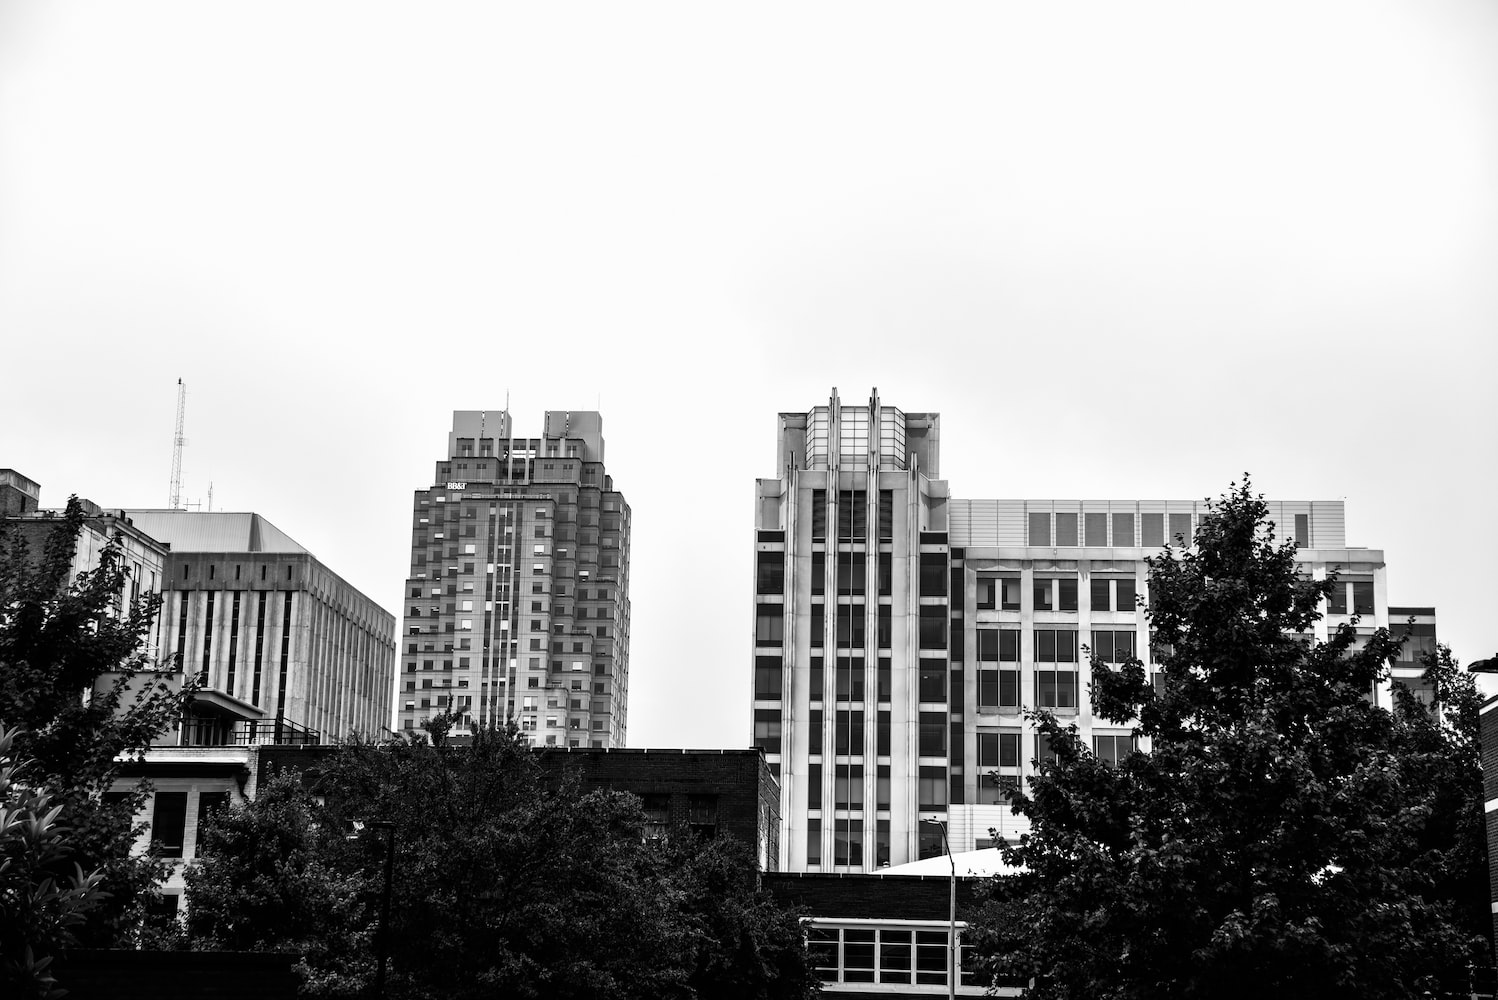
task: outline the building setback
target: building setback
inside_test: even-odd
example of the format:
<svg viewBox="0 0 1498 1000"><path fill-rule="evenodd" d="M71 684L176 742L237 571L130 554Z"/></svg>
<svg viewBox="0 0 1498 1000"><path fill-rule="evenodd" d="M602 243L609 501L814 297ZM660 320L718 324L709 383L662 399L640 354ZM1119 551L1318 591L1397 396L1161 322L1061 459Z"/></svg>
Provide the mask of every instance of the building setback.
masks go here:
<svg viewBox="0 0 1498 1000"><path fill-rule="evenodd" d="M630 508L605 471L601 415L591 411L546 411L541 437L515 438L505 411L455 411L445 459L437 461L433 487L416 491L412 511L412 552L401 653L397 728L410 731L434 714L448 709L457 716L456 736L471 733L474 727L513 719L539 745L588 748L616 748L625 745L628 693Z"/></svg>
<svg viewBox="0 0 1498 1000"><path fill-rule="evenodd" d="M128 515L139 528L170 545L163 585L163 604L158 626L162 656L181 654L184 677L196 677L209 694L217 692L259 712L244 712L236 725L275 726L274 740L334 741L355 733L374 738L388 730L395 661L394 617L317 560L315 556L258 514L175 510L135 510ZM255 741L261 737L246 731L230 736L187 732L182 742L215 744L226 738Z"/></svg>
<svg viewBox="0 0 1498 1000"><path fill-rule="evenodd" d="M765 749L781 783L783 871L870 871L941 853L940 830L919 820L947 822L954 851L974 850L1027 830L1005 803L1005 786L1028 779L1045 750L1022 711L1039 706L1076 725L1098 755L1115 758L1134 746L1130 729L1094 717L1088 700L1089 650L1108 663L1136 654L1153 670L1146 623L1135 599L1149 600L1146 558L1177 539L1189 540L1208 505L1199 501L1101 500L956 500L938 475L938 415L905 413L872 397L866 406L843 406L835 392L826 407L780 415L779 476L756 485L753 718L755 744ZM1318 640L1355 615L1360 635L1391 624L1382 551L1346 546L1342 502L1275 501L1268 506L1281 535L1298 543L1300 570L1320 580L1335 569L1339 583L1315 631ZM1433 611L1397 608L1400 623L1415 611L1419 643L1434 642ZM1412 685L1416 664L1400 663L1395 677ZM1372 695L1387 706L1393 698L1387 684Z"/></svg>

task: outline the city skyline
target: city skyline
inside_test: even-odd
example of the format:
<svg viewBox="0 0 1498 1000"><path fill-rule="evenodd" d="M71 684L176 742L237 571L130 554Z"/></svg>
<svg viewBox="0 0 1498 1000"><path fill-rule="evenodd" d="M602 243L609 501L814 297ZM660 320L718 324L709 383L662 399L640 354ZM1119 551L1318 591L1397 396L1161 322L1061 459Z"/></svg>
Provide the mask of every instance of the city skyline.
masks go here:
<svg viewBox="0 0 1498 1000"><path fill-rule="evenodd" d="M0 463L40 482L46 507L74 492L112 506L154 508L167 502L177 377L187 382L185 495L265 516L394 615L410 557L409 506L455 409L598 410L609 425L609 471L633 508L630 745L748 746L754 480L775 475L775 417L839 392L942 415L942 475L974 497L1217 497L1246 470L1267 497L1346 501L1348 543L1386 551L1390 604L1436 606L1441 636L1465 662L1494 655L1498 544L1488 527L1495 489L1498 227L1498 13L1490 5L1441 0L1416 7L1337 3L961 10L915 20L850 7L734 14L651 5L583 14L475 5L422 21L374 8L9 4L0 10L0 326L7 383L0 407Z"/></svg>

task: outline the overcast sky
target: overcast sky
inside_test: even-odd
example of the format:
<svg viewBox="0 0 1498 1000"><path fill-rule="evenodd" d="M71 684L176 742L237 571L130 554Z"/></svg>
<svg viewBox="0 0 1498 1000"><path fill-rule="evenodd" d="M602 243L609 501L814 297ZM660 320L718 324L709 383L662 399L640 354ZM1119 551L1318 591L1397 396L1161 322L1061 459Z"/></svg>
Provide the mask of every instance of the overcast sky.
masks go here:
<svg viewBox="0 0 1498 1000"><path fill-rule="evenodd" d="M942 414L942 473L960 498L1201 498L1247 470L1273 498L1346 499L1348 543L1386 550L1391 604L1436 604L1441 635L1464 661L1498 653L1498 433L1498 6L1488 0L1003 4L71 2L0 0L0 461L41 482L46 506L77 492L110 507L167 504L177 377L188 383L185 494L222 510L257 510L397 615L409 560L411 491L430 483L456 408L512 409L518 434L538 434L544 409L602 409L609 471L633 508L631 746L748 746L753 480L775 475L776 413L824 404L829 393Z"/></svg>

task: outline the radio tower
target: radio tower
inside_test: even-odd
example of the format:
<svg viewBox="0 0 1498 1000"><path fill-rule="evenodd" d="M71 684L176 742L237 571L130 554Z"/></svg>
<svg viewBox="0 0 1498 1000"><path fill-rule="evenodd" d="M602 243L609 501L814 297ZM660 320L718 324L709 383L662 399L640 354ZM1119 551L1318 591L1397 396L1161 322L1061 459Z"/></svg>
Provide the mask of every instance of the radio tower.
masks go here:
<svg viewBox="0 0 1498 1000"><path fill-rule="evenodd" d="M177 407L169 501L169 509L183 509L181 502L181 475L182 453L186 440L184 436L185 398L185 385L179 377L178 384Z"/></svg>

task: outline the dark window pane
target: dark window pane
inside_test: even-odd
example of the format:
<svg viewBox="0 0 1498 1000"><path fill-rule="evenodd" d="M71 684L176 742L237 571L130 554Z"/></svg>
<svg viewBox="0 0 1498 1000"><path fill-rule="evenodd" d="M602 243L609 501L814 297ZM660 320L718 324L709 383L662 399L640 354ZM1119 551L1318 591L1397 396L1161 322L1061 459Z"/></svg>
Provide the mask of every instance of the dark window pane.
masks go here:
<svg viewBox="0 0 1498 1000"><path fill-rule="evenodd" d="M1051 579L1035 579L1033 585L1033 592L1034 602L1033 611L1048 611L1053 610L1053 597L1054 585Z"/></svg>
<svg viewBox="0 0 1498 1000"><path fill-rule="evenodd" d="M1055 520L1056 546L1078 546L1078 514L1073 513L1056 513Z"/></svg>
<svg viewBox="0 0 1498 1000"><path fill-rule="evenodd" d="M1029 546L1047 546L1051 545L1050 536L1050 513L1030 512L1029 517Z"/></svg>
<svg viewBox="0 0 1498 1000"><path fill-rule="evenodd" d="M1019 679L1020 675L1018 670L1000 670L999 675L999 703L1001 707L1018 707L1019 701Z"/></svg>
<svg viewBox="0 0 1498 1000"><path fill-rule="evenodd" d="M1112 546L1131 546L1135 545L1134 520L1134 513L1113 513L1112 518Z"/></svg>
<svg viewBox="0 0 1498 1000"><path fill-rule="evenodd" d="M1191 515L1184 513L1170 513L1169 518L1169 543L1173 545L1191 545L1193 540L1191 530Z"/></svg>
<svg viewBox="0 0 1498 1000"><path fill-rule="evenodd" d="M1058 581L1058 611L1078 611L1078 581L1074 578L1063 578Z"/></svg>
<svg viewBox="0 0 1498 1000"><path fill-rule="evenodd" d="M1115 610L1128 612L1136 609L1136 581L1132 579L1122 579L1114 581L1116 594Z"/></svg>
<svg viewBox="0 0 1498 1000"><path fill-rule="evenodd" d="M181 858L183 854L188 792L161 792L155 792L151 825L151 843L162 858Z"/></svg>
<svg viewBox="0 0 1498 1000"><path fill-rule="evenodd" d="M1019 611L1021 606L1020 597L1022 580L1015 578L1007 578L1000 581L1001 610L1008 610Z"/></svg>
<svg viewBox="0 0 1498 1000"><path fill-rule="evenodd" d="M1294 536L1297 547L1304 548L1309 546L1309 526L1307 514L1296 514L1294 517Z"/></svg>
<svg viewBox="0 0 1498 1000"><path fill-rule="evenodd" d="M1085 513L1084 518L1085 544L1090 547L1107 546L1107 513Z"/></svg>
<svg viewBox="0 0 1498 1000"><path fill-rule="evenodd" d="M1090 581L1090 598L1091 608L1094 612L1111 610L1111 580L1094 577Z"/></svg>
<svg viewBox="0 0 1498 1000"><path fill-rule="evenodd" d="M825 552L814 552L811 557L811 595L824 595L826 588L826 565Z"/></svg>
<svg viewBox="0 0 1498 1000"><path fill-rule="evenodd" d="M784 594L784 555L780 552L759 552L757 556L757 576L756 594Z"/></svg>
<svg viewBox="0 0 1498 1000"><path fill-rule="evenodd" d="M1164 513L1145 513L1140 515L1141 545L1145 547L1156 547L1165 545L1164 518Z"/></svg>
<svg viewBox="0 0 1498 1000"><path fill-rule="evenodd" d="M1368 615L1374 613L1374 590L1372 582L1354 582L1352 585L1353 613L1359 615Z"/></svg>

